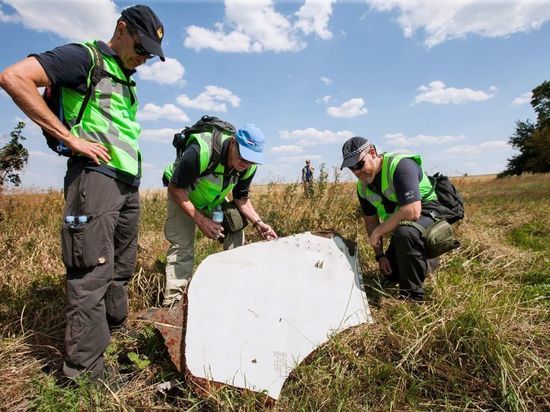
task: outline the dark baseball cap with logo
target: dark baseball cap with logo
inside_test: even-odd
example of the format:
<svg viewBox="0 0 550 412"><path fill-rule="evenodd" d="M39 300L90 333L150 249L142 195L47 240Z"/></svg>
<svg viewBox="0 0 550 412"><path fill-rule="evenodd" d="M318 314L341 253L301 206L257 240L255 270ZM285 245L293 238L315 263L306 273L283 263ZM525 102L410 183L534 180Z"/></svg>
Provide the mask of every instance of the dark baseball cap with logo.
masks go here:
<svg viewBox="0 0 550 412"><path fill-rule="evenodd" d="M123 10L121 14L122 19L136 29L140 39L141 44L148 53L159 56L162 61L165 61L164 53L161 46L161 43L164 36L164 28L158 17L156 15L148 6L142 5L136 5Z"/></svg>
<svg viewBox="0 0 550 412"><path fill-rule="evenodd" d="M353 166L359 162L361 153L365 150L368 149L371 145L367 139L362 137L357 136L349 139L345 142L342 148L343 161L340 170L341 170L345 167Z"/></svg>

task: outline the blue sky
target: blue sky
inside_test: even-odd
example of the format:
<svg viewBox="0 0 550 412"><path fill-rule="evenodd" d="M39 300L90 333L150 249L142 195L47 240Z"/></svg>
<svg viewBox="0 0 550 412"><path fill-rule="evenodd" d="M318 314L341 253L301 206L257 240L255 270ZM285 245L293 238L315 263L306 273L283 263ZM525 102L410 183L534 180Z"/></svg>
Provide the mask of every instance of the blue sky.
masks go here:
<svg viewBox="0 0 550 412"><path fill-rule="evenodd" d="M323 161L329 169L340 164L342 142L356 134L371 139L379 150L420 153L429 172L441 171L450 175L495 173L503 170L514 151L507 143L517 120L536 117L529 103L530 91L544 80L550 80L550 0L424 0L303 1L229 0L224 1L142 1L153 8L165 26L164 50L168 61L152 60L136 74L140 104L139 118L143 128L141 144L145 164L142 188L160 188L162 169L176 155L171 145L173 133L198 119L203 114L214 114L237 125L249 122L258 124L267 136L266 163L260 167L255 182L296 181L306 158L316 167ZM73 1L0 0L0 71L29 54L48 50L62 44L95 38L109 41L120 10L136 2L100 0ZM65 160L49 151L39 131L0 89L0 142L4 143L18 120L25 120L30 160L23 177L23 187L62 188Z"/></svg>

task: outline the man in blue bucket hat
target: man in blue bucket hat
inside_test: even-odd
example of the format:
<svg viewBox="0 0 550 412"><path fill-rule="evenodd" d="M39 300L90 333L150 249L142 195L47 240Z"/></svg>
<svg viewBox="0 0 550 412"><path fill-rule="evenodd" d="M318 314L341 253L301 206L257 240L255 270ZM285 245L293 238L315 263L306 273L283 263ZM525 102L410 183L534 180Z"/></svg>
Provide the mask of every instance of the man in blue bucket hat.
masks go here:
<svg viewBox="0 0 550 412"><path fill-rule="evenodd" d="M195 226L208 238L222 242L225 250L243 245L245 240L243 228L250 222L262 238L268 240L277 238L277 234L257 213L249 197L250 186L258 165L264 162L264 147L265 137L259 127L253 124L245 124L236 131L231 124L215 119L228 127L214 127L204 123L205 117L187 130L182 148L175 162L166 169L163 176L163 182L168 188L167 219L165 225L165 237L171 243L167 252L166 281L163 305L170 306L179 301L191 278L194 260ZM234 201L228 202L226 197L231 192ZM223 222L215 214L220 214L223 209Z"/></svg>

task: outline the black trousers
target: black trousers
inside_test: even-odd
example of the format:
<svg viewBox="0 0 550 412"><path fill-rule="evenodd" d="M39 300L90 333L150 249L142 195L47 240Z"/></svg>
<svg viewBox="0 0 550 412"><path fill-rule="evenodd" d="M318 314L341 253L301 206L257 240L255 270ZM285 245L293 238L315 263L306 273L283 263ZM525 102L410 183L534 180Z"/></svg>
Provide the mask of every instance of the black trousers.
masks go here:
<svg viewBox="0 0 550 412"><path fill-rule="evenodd" d="M393 232L386 254L391 265L392 273L387 280L398 282L400 289L400 295L406 298L422 300L424 297L424 293L423 284L430 269L433 270L437 265L438 259L427 259L425 248L419 230L411 226L405 225L399 225ZM421 226L427 227L436 221L432 217L422 215L417 221Z"/></svg>
<svg viewBox="0 0 550 412"><path fill-rule="evenodd" d="M138 189L95 171L83 169L81 165L77 164L67 170L65 178L65 215L85 215L89 218L86 224L76 226L63 223L62 232L63 259L67 270L66 287L66 320L65 343L66 355L63 369L66 376L75 377L86 371L94 379L98 377L103 368L103 353L110 341L110 331L123 326L127 316L128 305L127 288L136 264L139 216L140 205Z"/></svg>

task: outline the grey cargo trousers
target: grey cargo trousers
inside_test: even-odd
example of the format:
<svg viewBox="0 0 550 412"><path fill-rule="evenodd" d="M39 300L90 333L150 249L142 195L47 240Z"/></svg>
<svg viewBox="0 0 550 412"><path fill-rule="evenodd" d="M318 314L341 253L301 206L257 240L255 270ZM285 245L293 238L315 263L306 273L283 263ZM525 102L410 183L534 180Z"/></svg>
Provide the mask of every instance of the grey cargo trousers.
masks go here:
<svg viewBox="0 0 550 412"><path fill-rule="evenodd" d="M136 264L137 250L137 238L139 219L139 192L137 188L95 171L82 169L82 165L76 164L67 170L65 178L64 191L66 203L64 215L87 215L89 220L86 224L72 227L63 222L62 233L63 260L67 270L66 287L67 298L66 303L65 358L63 370L66 376L75 377L86 372L95 380L103 369L103 353L110 341L110 332L123 326L127 316L128 304L127 287Z"/></svg>

